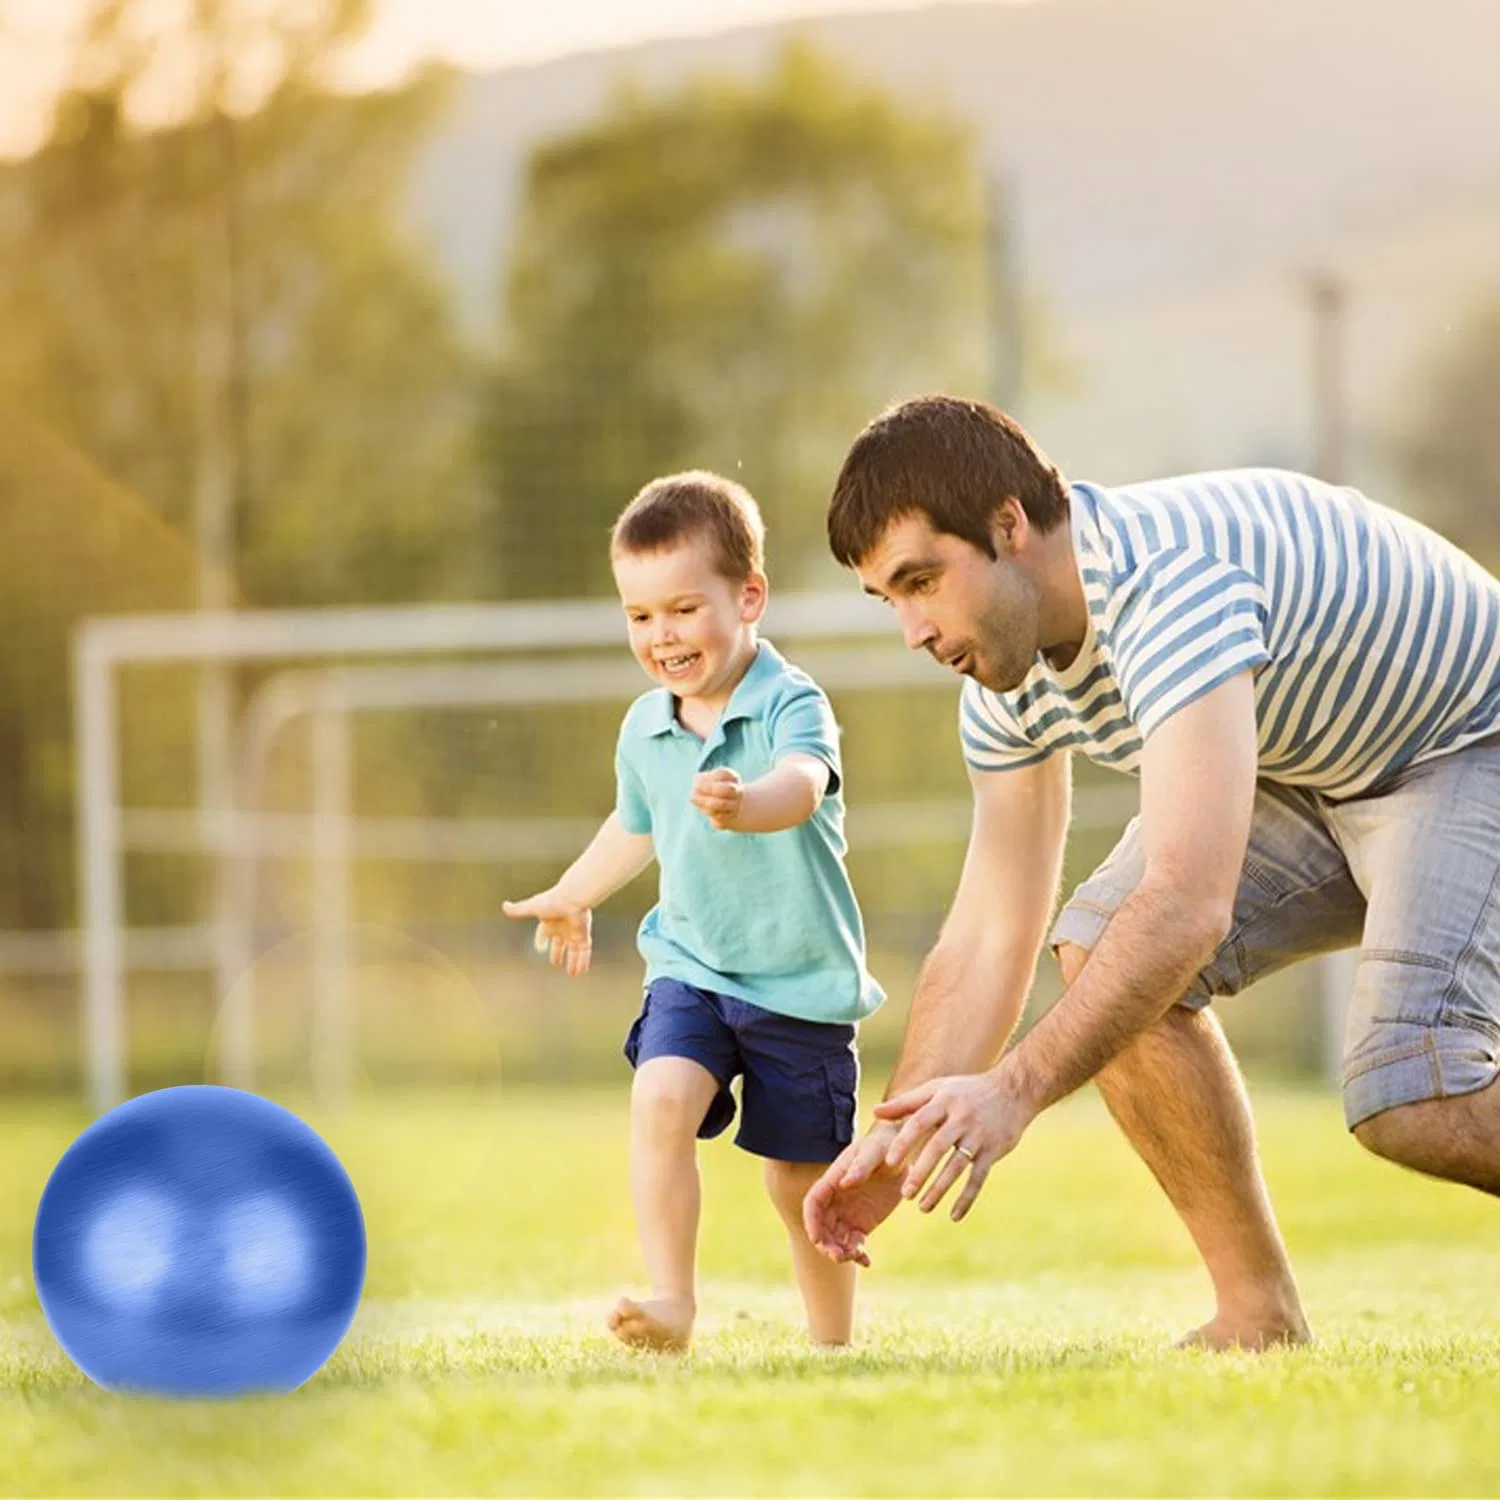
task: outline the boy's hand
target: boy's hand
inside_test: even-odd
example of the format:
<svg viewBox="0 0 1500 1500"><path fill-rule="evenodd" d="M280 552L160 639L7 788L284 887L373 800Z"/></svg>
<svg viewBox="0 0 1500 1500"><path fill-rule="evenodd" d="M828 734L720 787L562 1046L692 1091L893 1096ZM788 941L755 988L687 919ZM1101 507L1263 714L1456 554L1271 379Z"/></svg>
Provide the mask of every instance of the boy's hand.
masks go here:
<svg viewBox="0 0 1500 1500"><path fill-rule="evenodd" d="M722 767L695 775L691 796L692 804L706 815L715 828L734 831L744 805L745 789L737 773L732 768Z"/></svg>
<svg viewBox="0 0 1500 1500"><path fill-rule="evenodd" d="M521 901L501 903L504 914L515 919L534 918L538 924L534 942L538 951L548 952L552 966L565 968L569 977L577 977L589 970L591 959L591 909L560 897L555 890L550 889Z"/></svg>

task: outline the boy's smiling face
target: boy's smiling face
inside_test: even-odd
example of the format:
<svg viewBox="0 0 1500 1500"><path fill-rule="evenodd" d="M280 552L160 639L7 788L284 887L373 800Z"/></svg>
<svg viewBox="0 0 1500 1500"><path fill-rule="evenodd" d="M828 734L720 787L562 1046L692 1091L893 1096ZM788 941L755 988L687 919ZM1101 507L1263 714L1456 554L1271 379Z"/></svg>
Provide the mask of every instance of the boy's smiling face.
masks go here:
<svg viewBox="0 0 1500 1500"><path fill-rule="evenodd" d="M758 571L735 583L717 570L712 538L697 535L662 550L644 553L617 551L611 561L625 613L632 652L650 677L678 697L722 708L756 653L755 626L764 610L767 594L766 576Z"/></svg>

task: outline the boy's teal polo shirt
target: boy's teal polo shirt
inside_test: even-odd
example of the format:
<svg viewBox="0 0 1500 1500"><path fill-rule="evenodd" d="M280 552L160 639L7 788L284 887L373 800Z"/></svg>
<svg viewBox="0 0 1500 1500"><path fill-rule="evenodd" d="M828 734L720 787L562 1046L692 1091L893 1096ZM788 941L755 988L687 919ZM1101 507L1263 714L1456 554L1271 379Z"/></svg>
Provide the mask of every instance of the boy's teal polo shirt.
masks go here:
<svg viewBox="0 0 1500 1500"><path fill-rule="evenodd" d="M863 923L844 864L846 847L838 730L830 704L814 681L764 641L706 741L678 722L674 695L663 687L636 699L623 721L617 748L617 817L628 832L652 836L660 872L659 901L639 928L638 944L647 967L646 983L667 976L789 1016L827 1023L855 1022L873 1011L886 997L866 970ZM824 759L832 771L827 792L814 816L794 828L756 835L716 829L689 800L695 774L727 765L746 783L760 778L792 751Z"/></svg>

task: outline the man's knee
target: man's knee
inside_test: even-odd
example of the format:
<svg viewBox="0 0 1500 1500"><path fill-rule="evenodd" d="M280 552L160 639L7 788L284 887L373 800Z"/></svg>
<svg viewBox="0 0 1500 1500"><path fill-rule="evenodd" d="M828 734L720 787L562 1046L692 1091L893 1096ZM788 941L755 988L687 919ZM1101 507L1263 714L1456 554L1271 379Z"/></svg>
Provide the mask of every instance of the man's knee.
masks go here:
<svg viewBox="0 0 1500 1500"><path fill-rule="evenodd" d="M1435 1156L1442 1155L1445 1141L1459 1121L1448 1118L1462 1113L1463 1100L1431 1100L1396 1106L1369 1117L1353 1127L1353 1134L1361 1146L1374 1155L1397 1164L1426 1170ZM1459 1108L1445 1110L1444 1106L1450 1104Z"/></svg>
<svg viewBox="0 0 1500 1500"><path fill-rule="evenodd" d="M1398 1129L1393 1128L1390 1116L1397 1111L1388 1111L1364 1121L1354 1127L1352 1133L1359 1144L1372 1154L1388 1160L1397 1159L1396 1155L1400 1133Z"/></svg>

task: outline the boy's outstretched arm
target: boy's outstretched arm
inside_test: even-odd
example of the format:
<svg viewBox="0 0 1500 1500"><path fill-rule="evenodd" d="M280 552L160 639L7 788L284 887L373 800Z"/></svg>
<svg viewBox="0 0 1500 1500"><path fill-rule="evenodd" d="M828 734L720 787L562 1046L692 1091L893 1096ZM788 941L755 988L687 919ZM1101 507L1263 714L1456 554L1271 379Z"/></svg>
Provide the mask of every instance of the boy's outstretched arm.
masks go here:
<svg viewBox="0 0 1500 1500"><path fill-rule="evenodd" d="M743 783L732 769L721 767L695 776L691 800L717 828L742 833L771 833L794 827L809 819L818 808L826 792L831 773L828 763L820 757L800 750L783 756L771 771L749 783Z"/></svg>
<svg viewBox="0 0 1500 1500"><path fill-rule="evenodd" d="M586 972L591 962L591 911L645 870L655 855L651 835L630 833L621 824L616 814L611 813L585 850L552 887L520 901L504 901L501 908L508 917L538 921L535 945L539 951L548 952L552 965L565 968L571 978Z"/></svg>

